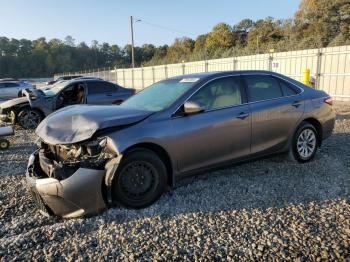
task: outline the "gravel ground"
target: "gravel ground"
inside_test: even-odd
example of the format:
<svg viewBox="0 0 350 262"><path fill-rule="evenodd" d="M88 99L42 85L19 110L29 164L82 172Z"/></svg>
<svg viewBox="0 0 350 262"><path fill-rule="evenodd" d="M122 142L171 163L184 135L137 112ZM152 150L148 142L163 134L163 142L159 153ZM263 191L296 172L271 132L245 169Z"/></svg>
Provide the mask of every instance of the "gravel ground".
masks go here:
<svg viewBox="0 0 350 262"><path fill-rule="evenodd" d="M246 260L293 260L297 261L314 260L350 260L350 205L349 201L350 177L350 103L337 103L336 108L338 115L334 135L326 141L313 162L302 165L289 162L282 156L248 163L184 180L179 186L166 194L156 203L150 207L142 210L130 210L118 208L110 209L97 216L83 219L66 220L42 217L36 210L24 187L24 172L28 156L35 148L32 142L36 139L33 133L19 130L12 140L13 144L12 148L5 152L0 152L0 260L37 260L149 260L221 260L225 259Z"/></svg>

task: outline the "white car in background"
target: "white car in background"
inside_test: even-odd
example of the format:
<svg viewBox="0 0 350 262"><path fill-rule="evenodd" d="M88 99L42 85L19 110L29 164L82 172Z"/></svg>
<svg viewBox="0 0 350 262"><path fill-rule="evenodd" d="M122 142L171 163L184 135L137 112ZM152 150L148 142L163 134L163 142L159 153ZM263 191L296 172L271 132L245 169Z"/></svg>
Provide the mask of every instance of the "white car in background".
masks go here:
<svg viewBox="0 0 350 262"><path fill-rule="evenodd" d="M0 100L5 100L20 97L22 96L22 90L27 89L35 89L35 86L31 84L26 81L19 81L9 80L11 81L4 80L0 80Z"/></svg>

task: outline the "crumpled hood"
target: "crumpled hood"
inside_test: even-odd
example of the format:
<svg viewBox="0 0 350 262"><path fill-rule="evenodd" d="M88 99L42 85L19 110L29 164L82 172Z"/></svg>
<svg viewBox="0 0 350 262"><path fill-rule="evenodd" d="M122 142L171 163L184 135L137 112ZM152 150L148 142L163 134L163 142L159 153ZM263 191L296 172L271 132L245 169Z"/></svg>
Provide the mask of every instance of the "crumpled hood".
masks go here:
<svg viewBox="0 0 350 262"><path fill-rule="evenodd" d="M75 106L70 106L57 111L51 114L42 121L36 130L36 134L45 142L49 144L71 144L83 141L92 137L97 130L105 129L106 128L132 124L143 120L152 114L152 112L126 108L114 105L105 106L87 105L73 105Z"/></svg>
<svg viewBox="0 0 350 262"><path fill-rule="evenodd" d="M21 97L19 98L15 98L2 103L0 103L0 108L5 109L10 108L17 105L25 103L28 103L29 102L27 98L28 97Z"/></svg>

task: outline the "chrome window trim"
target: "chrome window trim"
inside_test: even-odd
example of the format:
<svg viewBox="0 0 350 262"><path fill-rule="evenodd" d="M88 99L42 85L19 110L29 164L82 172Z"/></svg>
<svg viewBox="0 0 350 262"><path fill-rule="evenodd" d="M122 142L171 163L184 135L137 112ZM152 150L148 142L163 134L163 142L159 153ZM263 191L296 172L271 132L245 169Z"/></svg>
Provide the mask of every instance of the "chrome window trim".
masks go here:
<svg viewBox="0 0 350 262"><path fill-rule="evenodd" d="M259 75L275 77L279 79L287 82L300 90L302 92L292 95L273 98L262 100L251 102L244 103L237 105L228 106L214 109L206 110L200 114L214 111L218 110L231 108L239 106L253 104L263 102L285 98L292 97L300 95L304 92L304 89L300 87L288 80L276 75L274 75L267 73L240 73L242 74L237 74L221 76L211 79L204 83L195 90L180 106L178 106L176 110L171 114L171 118L176 118L183 117L185 116L175 116L175 114L180 108L182 106L205 85L215 80L228 77L239 76L259 76Z"/></svg>

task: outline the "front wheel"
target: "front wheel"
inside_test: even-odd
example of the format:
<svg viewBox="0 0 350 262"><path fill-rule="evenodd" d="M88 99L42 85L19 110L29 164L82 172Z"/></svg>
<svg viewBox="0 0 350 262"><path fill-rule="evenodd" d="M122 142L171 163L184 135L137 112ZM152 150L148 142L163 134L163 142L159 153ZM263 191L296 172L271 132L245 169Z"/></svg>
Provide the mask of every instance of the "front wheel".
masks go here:
<svg viewBox="0 0 350 262"><path fill-rule="evenodd" d="M314 126L305 122L300 125L295 134L291 145L291 149L289 154L291 159L303 163L310 161L314 158L317 150L318 144L317 132Z"/></svg>
<svg viewBox="0 0 350 262"><path fill-rule="evenodd" d="M158 199L166 189L166 167L160 158L154 153L148 150L137 150L125 156L117 170L112 183L112 189L113 199L115 200L124 206L132 208L142 208L150 205Z"/></svg>
<svg viewBox="0 0 350 262"><path fill-rule="evenodd" d="M18 114L17 119L17 120L20 125L21 126L25 129L35 129L39 124L42 121L43 117L41 113L37 110L29 108L23 108L23 110L22 108Z"/></svg>

